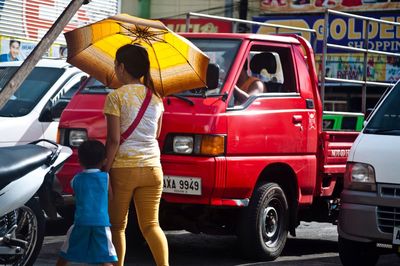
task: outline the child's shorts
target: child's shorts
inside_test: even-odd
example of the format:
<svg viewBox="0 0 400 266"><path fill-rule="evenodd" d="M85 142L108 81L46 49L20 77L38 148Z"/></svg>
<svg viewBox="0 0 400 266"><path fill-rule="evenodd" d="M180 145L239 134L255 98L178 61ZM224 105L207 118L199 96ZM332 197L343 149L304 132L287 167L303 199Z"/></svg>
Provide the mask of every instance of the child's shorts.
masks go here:
<svg viewBox="0 0 400 266"><path fill-rule="evenodd" d="M92 226L72 225L67 233L66 239L61 248L60 256L68 261L92 264L97 264L109 262L115 262L118 260L111 236L111 232L109 227L99 226Z"/></svg>

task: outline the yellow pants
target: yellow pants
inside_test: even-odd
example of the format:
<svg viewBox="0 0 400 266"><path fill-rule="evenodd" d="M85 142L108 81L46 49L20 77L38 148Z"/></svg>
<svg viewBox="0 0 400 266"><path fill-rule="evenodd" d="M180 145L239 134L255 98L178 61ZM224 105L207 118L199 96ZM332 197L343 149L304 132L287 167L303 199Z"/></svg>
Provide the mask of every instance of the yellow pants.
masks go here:
<svg viewBox="0 0 400 266"><path fill-rule="evenodd" d="M118 257L118 266L124 265L124 261L126 250L125 230L127 225L129 206L133 198L140 229L149 246L155 261L158 266L168 266L168 244L164 233L159 225L159 207L162 190L163 174L161 168L157 167L138 167L136 168L113 168L110 172L110 179L113 191L113 197L109 203L109 211L113 243L116 249Z"/></svg>

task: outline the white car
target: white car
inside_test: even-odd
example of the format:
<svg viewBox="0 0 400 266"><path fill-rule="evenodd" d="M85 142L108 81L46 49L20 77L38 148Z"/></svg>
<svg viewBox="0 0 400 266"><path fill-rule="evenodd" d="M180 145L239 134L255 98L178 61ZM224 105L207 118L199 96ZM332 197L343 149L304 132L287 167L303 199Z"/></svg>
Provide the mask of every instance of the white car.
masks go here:
<svg viewBox="0 0 400 266"><path fill-rule="evenodd" d="M385 252L392 251L400 255L400 165L399 161L400 155L400 80L396 85L383 96L375 110L368 119L365 126L352 146L348 158L341 199L338 226L339 239L338 243L339 255L343 265L375 265L383 251L379 247L389 248Z"/></svg>
<svg viewBox="0 0 400 266"><path fill-rule="evenodd" d="M79 86L82 79L88 75L77 68L72 66L64 60L58 59L41 59L19 88L11 97L0 111L0 146L9 146L25 144L38 139L48 139L56 142L57 135L58 123L61 113ZM22 61L18 62L8 62L0 63L0 91L22 63Z"/></svg>

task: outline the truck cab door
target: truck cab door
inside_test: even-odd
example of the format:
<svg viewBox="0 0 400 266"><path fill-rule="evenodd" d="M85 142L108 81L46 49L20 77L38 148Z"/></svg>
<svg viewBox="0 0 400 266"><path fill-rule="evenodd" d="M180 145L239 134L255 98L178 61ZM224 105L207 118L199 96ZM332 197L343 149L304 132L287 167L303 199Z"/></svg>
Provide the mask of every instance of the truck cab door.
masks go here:
<svg viewBox="0 0 400 266"><path fill-rule="evenodd" d="M232 99L227 110L228 123L227 156L235 156L246 157L246 164L239 164L234 161L228 163L228 176L235 176L235 171L247 175L249 179L261 172L266 165L267 160L286 160L282 157L305 155L316 151L317 135L315 108L313 106L312 99L307 99L302 96L296 79L296 70L293 53L290 45L273 43L269 46L253 43L248 52L247 58L249 67L248 74L259 78L266 84L264 93L249 96L247 100L239 105L234 105ZM271 58L271 53L275 59L274 63L260 61L266 66L255 66L252 60L262 53L270 53L264 58ZM228 184L227 187L235 187L235 184ZM245 175L241 180L247 180ZM310 135L310 130L315 132Z"/></svg>

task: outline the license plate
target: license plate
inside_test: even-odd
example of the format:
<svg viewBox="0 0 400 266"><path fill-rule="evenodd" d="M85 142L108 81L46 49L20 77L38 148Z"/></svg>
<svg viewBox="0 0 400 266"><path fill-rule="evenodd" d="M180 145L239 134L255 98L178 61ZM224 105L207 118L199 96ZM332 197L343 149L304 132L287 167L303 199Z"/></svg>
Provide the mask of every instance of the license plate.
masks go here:
<svg viewBox="0 0 400 266"><path fill-rule="evenodd" d="M400 245L400 227L394 227L393 234L393 239L392 243L395 245Z"/></svg>
<svg viewBox="0 0 400 266"><path fill-rule="evenodd" d="M166 193L182 194L193 195L201 195L201 180L202 179L193 177L171 176L164 176L163 183L163 192Z"/></svg>

